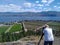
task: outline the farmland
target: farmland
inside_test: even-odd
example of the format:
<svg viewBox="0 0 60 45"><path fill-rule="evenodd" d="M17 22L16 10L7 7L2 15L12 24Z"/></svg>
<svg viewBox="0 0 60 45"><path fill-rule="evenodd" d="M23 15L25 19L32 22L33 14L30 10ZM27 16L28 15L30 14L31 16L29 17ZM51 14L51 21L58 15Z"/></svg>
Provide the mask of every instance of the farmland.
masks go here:
<svg viewBox="0 0 60 45"><path fill-rule="evenodd" d="M6 42L11 41L15 41L19 39L20 39L21 35L20 37L19 34L22 35L20 33L16 34L14 33L13 35L13 32L19 32L23 29L22 28L21 24L17 24L15 23L13 24L8 26L4 26L4 25L0 27L0 42Z"/></svg>
<svg viewBox="0 0 60 45"><path fill-rule="evenodd" d="M37 33L33 32L37 27L41 27L41 26L46 24L47 23L53 30L55 36L59 37L60 33L59 34L60 30L60 22L48 21L26 21L24 22L25 26L25 27L28 31L24 33L25 32L21 32L22 30L22 23L13 23L12 25L4 26L0 26L0 36L1 34L0 38L0 42L5 42L16 41L24 37L34 35L40 35L40 32ZM43 29L38 29L41 31ZM15 32L19 32L20 33L15 33ZM6 32L6 33L5 34L5 32Z"/></svg>
<svg viewBox="0 0 60 45"><path fill-rule="evenodd" d="M3 33L7 31L12 33L12 32L17 32L17 31L23 30L21 29L22 27L21 24L13 24L13 26L11 25L10 26L4 26L4 25L3 26L0 26L0 33ZM8 31L8 29L10 30ZM12 26L12 27L11 27ZM11 27L11 28L10 27ZM9 29L10 28L10 29Z"/></svg>
<svg viewBox="0 0 60 45"><path fill-rule="evenodd" d="M12 33L12 32L16 32L22 30L22 28L21 24L13 24L13 27L8 31Z"/></svg>
<svg viewBox="0 0 60 45"><path fill-rule="evenodd" d="M10 26L0 26L0 34L6 31L9 27Z"/></svg>

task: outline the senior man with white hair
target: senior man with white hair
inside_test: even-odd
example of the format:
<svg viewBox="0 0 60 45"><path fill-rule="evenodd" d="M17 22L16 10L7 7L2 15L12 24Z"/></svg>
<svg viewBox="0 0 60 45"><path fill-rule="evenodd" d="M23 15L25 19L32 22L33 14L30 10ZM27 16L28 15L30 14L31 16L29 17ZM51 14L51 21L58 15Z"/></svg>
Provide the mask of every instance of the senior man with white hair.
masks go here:
<svg viewBox="0 0 60 45"><path fill-rule="evenodd" d="M54 38L52 30L52 28L48 27L50 26L46 24L42 29L43 30L42 33L41 37L38 44L39 45L40 42L43 36L44 36L44 45L53 45Z"/></svg>

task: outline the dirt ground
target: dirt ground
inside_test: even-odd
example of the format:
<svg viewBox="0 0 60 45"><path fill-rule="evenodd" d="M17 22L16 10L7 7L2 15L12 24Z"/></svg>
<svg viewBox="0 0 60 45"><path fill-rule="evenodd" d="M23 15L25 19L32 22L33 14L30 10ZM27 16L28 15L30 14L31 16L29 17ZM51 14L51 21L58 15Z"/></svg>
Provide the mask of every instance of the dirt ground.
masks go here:
<svg viewBox="0 0 60 45"><path fill-rule="evenodd" d="M39 37L36 37L32 36L30 37L26 37L20 40L24 42L25 41L29 42L33 41L34 42L38 42L39 40L38 41ZM60 45L60 37L54 37L55 39L53 43L53 45ZM40 44L40 45L44 45L44 41L42 40ZM36 45L37 45L37 44L36 43Z"/></svg>
<svg viewBox="0 0 60 45"><path fill-rule="evenodd" d="M58 38L59 37L55 37L54 45L60 45L60 37Z"/></svg>
<svg viewBox="0 0 60 45"><path fill-rule="evenodd" d="M55 37L53 44L54 45L60 45L60 37ZM45 42L41 41L40 45L43 45L44 43Z"/></svg>

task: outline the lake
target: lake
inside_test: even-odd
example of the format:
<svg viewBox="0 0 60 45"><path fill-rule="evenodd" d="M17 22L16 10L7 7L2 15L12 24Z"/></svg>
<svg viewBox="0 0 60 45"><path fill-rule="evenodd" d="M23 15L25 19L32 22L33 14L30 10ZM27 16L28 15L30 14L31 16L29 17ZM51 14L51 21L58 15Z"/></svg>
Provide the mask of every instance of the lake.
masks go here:
<svg viewBox="0 0 60 45"><path fill-rule="evenodd" d="M16 21L29 20L51 20L55 21L53 20L60 21L60 17L58 16L35 16L37 15L32 16L28 15L30 16L21 15L23 16L19 15L15 15L17 16L11 15L0 15L0 22L12 22Z"/></svg>

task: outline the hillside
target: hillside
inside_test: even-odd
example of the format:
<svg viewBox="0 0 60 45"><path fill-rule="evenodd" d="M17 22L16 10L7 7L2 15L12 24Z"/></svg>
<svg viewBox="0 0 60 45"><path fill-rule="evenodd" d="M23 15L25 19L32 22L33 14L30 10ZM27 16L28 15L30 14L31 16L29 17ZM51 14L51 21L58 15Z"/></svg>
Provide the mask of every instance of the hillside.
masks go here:
<svg viewBox="0 0 60 45"><path fill-rule="evenodd" d="M46 11L44 12L0 12L0 17L2 15L7 16L5 15L10 16L16 16L18 15L23 16L21 15L32 16L30 15L35 16L60 16L60 12L52 11Z"/></svg>

